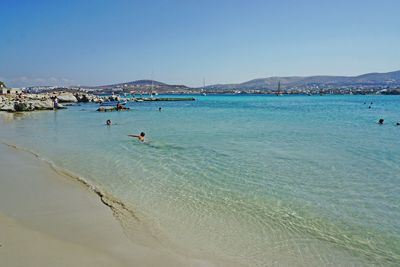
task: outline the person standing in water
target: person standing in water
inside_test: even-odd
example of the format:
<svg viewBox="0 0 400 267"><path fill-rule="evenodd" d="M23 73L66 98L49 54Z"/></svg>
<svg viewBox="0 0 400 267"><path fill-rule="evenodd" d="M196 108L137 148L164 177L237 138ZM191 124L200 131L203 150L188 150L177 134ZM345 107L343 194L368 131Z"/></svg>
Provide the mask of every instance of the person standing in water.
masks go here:
<svg viewBox="0 0 400 267"><path fill-rule="evenodd" d="M53 105L54 109L58 109L59 105L58 104L58 99L56 95L55 98L53 100Z"/></svg>
<svg viewBox="0 0 400 267"><path fill-rule="evenodd" d="M143 132L141 132L140 135L128 135L128 136L137 138L141 141L144 142L145 140L145 133Z"/></svg>
<svg viewBox="0 0 400 267"><path fill-rule="evenodd" d="M123 109L123 105L118 101L116 106L117 110L119 110Z"/></svg>

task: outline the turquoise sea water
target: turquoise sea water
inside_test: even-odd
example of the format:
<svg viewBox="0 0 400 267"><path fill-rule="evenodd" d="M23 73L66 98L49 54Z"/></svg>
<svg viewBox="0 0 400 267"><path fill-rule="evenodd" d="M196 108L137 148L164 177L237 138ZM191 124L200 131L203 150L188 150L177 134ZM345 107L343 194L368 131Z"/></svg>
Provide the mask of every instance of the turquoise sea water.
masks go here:
<svg viewBox="0 0 400 267"><path fill-rule="evenodd" d="M195 96L196 101L188 102L128 103L132 110L128 112L98 113L96 104L85 104L70 107L66 110L1 116L0 140L32 150L58 166L79 175L124 202L134 210L141 222L161 244L186 255L214 260L225 259L249 266L400 266L400 126L394 126L400 119L400 96ZM146 132L147 142L142 143L126 135ZM110 118L114 124L110 127L103 124ZM385 118L384 126L376 123L379 118ZM124 226L129 228L129 220L122 218ZM134 229L129 234L137 234Z"/></svg>

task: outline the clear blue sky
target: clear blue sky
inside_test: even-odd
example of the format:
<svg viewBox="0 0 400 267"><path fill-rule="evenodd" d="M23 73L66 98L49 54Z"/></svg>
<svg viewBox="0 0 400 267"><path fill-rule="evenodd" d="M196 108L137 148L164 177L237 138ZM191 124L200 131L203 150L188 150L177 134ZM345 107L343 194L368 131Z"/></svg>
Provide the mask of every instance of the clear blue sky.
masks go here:
<svg viewBox="0 0 400 267"><path fill-rule="evenodd" d="M244 82L251 79L272 76L313 75L319 74L336 75L355 75L370 72L386 72L400 69L400 0L337 0L331 1L313 0L247 1L225 0L138 1L100 0L60 1L54 0L44 1L0 0L0 78L11 86L21 86L43 84L66 84L99 85L150 78L153 70L155 79L162 82L200 86L204 76L207 84Z"/></svg>

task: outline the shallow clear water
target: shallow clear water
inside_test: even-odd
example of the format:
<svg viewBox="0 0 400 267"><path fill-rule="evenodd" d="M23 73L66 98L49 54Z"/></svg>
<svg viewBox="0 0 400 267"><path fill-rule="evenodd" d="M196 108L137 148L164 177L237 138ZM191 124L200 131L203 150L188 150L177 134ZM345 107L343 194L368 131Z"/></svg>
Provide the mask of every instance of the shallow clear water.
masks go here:
<svg viewBox="0 0 400 267"><path fill-rule="evenodd" d="M195 96L196 101L188 102L128 103L133 110L128 112L97 113L95 103L72 106L63 111L30 113L24 116L12 115L3 116L0 133L1 140L29 148L60 166L82 176L128 204L140 215L160 242L188 255L211 258L225 258L250 266L331 266L400 265L400 127L394 125L400 118L400 96ZM142 143L126 135L146 132L147 142ZM110 127L103 124L110 118L114 124ZM382 126L375 123L380 118L386 118Z"/></svg>

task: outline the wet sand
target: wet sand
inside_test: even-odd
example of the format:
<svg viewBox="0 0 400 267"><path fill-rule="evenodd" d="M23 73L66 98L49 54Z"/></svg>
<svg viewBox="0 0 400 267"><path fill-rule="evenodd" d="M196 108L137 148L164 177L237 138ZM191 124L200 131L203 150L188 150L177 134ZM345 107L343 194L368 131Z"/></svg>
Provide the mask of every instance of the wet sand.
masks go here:
<svg viewBox="0 0 400 267"><path fill-rule="evenodd" d="M135 243L125 235L123 229L113 215L112 210L102 202L98 196L83 185L66 176L58 173L45 162L27 152L18 150L4 144L0 144L0 263L10 267L17 266L164 266L215 266L209 262L185 257L156 245L147 247ZM149 243L153 242L149 237Z"/></svg>

